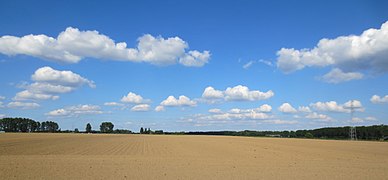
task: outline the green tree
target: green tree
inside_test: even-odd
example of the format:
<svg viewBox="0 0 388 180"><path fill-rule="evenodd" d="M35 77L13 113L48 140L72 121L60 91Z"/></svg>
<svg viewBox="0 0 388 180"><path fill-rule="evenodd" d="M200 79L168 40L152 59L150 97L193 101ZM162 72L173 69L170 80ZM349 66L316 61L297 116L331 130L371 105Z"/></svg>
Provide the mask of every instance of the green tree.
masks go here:
<svg viewBox="0 0 388 180"><path fill-rule="evenodd" d="M313 138L314 136L309 132L308 131L305 135L306 138Z"/></svg>
<svg viewBox="0 0 388 180"><path fill-rule="evenodd" d="M87 123L85 130L86 130L86 133L91 133L92 129L92 127L90 123Z"/></svg>
<svg viewBox="0 0 388 180"><path fill-rule="evenodd" d="M109 122L102 122L102 124L100 126L100 131L103 133L112 133L113 131L114 126L113 123Z"/></svg>
<svg viewBox="0 0 388 180"><path fill-rule="evenodd" d="M142 126L140 129L140 134L143 134L144 132L144 130Z"/></svg>
<svg viewBox="0 0 388 180"><path fill-rule="evenodd" d="M74 133L79 133L79 132L78 128L75 128L74 131Z"/></svg>

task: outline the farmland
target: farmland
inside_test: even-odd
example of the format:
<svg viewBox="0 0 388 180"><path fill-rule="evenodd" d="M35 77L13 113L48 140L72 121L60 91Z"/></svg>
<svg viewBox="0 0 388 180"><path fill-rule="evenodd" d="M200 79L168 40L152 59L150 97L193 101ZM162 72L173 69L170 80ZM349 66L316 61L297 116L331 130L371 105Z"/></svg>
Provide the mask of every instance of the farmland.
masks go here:
<svg viewBox="0 0 388 180"><path fill-rule="evenodd" d="M12 133L0 134L0 173L2 178L7 179L147 179L301 179L383 179L388 177L388 143L384 142L350 141L321 140L282 138L260 138L216 136L203 136L145 135L90 134Z"/></svg>

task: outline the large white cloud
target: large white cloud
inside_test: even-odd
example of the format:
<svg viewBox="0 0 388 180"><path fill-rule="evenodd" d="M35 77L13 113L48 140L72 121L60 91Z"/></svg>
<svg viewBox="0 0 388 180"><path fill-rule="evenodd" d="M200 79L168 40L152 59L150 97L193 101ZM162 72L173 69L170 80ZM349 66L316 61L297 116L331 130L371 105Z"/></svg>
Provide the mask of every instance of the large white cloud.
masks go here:
<svg viewBox="0 0 388 180"><path fill-rule="evenodd" d="M185 52L189 45L179 37L164 38L162 37L155 37L149 34L146 34L138 38L138 43L136 48L127 48L127 44L124 42L115 43L111 38L96 31L81 31L76 28L69 27L59 34L57 38L51 37L44 35L27 35L22 37L10 36L8 35L0 37L0 53L8 55L15 55L22 54L49 60L68 63L76 63L87 57L99 59L124 61L143 62L147 62L152 64L163 65L174 64L178 62L185 66L192 66L197 67L202 66L208 62L210 58L209 51L200 52L196 50Z"/></svg>
<svg viewBox="0 0 388 180"><path fill-rule="evenodd" d="M48 66L37 69L31 77L34 83L28 84L23 86L24 90L17 93L13 99L16 101L33 100L46 100L50 99L54 100L59 98L59 94L67 93L73 91L78 88L84 85L88 85L89 87L94 88L95 86L94 82L83 77L71 71L64 71L56 70Z"/></svg>
<svg viewBox="0 0 388 180"><path fill-rule="evenodd" d="M227 101L255 101L268 99L274 96L274 91L270 90L266 92L262 92L257 90L250 90L247 86L238 85L234 87L228 87L226 90L222 91L221 90L217 90L210 86L206 88L205 89L202 95L202 98L206 100L212 100L223 99Z"/></svg>
<svg viewBox="0 0 388 180"><path fill-rule="evenodd" d="M346 74L349 73L357 73L354 71L367 70L375 72L388 72L388 62L385 57L388 57L388 21L381 25L381 29L370 29L366 30L360 35L354 35L342 36L332 39L321 39L315 47L311 49L301 49L299 50L291 48L283 48L278 51L277 65L284 73L289 73L308 67L321 67L332 66L340 69L342 76L346 75L345 80L354 79L359 79L362 77L360 73L354 74ZM339 82L341 81L335 80L331 82Z"/></svg>
<svg viewBox="0 0 388 180"><path fill-rule="evenodd" d="M388 103L388 95L386 95L383 97L381 97L377 95L373 95L370 100L371 102L376 104L379 103Z"/></svg>
<svg viewBox="0 0 388 180"><path fill-rule="evenodd" d="M103 112L99 106L95 105L85 104L86 105L79 104L81 105L71 106L54 110L47 113L45 114L48 116L69 116L69 117L73 116L77 116L85 114L102 114Z"/></svg>

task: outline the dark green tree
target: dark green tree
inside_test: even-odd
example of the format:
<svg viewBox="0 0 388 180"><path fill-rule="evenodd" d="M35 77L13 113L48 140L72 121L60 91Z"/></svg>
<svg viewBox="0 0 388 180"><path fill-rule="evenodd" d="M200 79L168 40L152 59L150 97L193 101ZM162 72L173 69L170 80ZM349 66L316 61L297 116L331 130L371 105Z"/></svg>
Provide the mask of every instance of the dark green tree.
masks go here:
<svg viewBox="0 0 388 180"><path fill-rule="evenodd" d="M140 134L143 134L144 132L144 130L142 126L140 129Z"/></svg>
<svg viewBox="0 0 388 180"><path fill-rule="evenodd" d="M113 131L114 126L113 123L109 122L102 122L102 124L100 126L100 131L103 133L112 133Z"/></svg>
<svg viewBox="0 0 388 180"><path fill-rule="evenodd" d="M78 128L75 128L74 131L74 133L79 133L79 132Z"/></svg>
<svg viewBox="0 0 388 180"><path fill-rule="evenodd" d="M91 133L92 129L92 127L90 123L87 123L85 130L86 130L86 133Z"/></svg>

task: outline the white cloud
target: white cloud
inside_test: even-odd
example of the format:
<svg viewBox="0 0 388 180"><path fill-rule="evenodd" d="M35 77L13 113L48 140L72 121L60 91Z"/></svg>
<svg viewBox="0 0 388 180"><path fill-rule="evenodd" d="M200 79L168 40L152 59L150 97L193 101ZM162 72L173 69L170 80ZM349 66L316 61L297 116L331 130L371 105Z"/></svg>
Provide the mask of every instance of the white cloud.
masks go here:
<svg viewBox="0 0 388 180"><path fill-rule="evenodd" d="M312 119L318 119L327 121L332 119L328 116L324 114L319 114L315 112L312 112L305 116L305 118Z"/></svg>
<svg viewBox="0 0 388 180"><path fill-rule="evenodd" d="M321 102L311 103L310 106L316 110L320 111L337 112L346 113L350 113L350 109L352 105L355 111L364 111L364 109L360 101L356 100L352 100L354 101L349 101L343 104L338 104L337 102L333 101L325 102Z"/></svg>
<svg viewBox="0 0 388 180"><path fill-rule="evenodd" d="M130 103L138 104L147 102L150 100L147 100L143 99L143 97L132 92L129 92L125 97L124 95L121 99L121 102Z"/></svg>
<svg viewBox="0 0 388 180"><path fill-rule="evenodd" d="M130 109L132 110L130 111L141 112L149 111L150 107L150 105L146 104L137 104L139 105L136 105Z"/></svg>
<svg viewBox="0 0 388 180"><path fill-rule="evenodd" d="M166 99L164 100L159 104L162 106L196 106L197 103L189 98L183 95L181 95L177 100L174 96L170 96Z"/></svg>
<svg viewBox="0 0 388 180"><path fill-rule="evenodd" d="M12 102L8 103L7 107L12 108L28 109L32 109L40 107L40 105L36 103L26 102L22 102L14 101L16 102Z"/></svg>
<svg viewBox="0 0 388 180"><path fill-rule="evenodd" d="M209 109L208 112L211 113L218 114L223 113L221 109L215 108L213 109Z"/></svg>
<svg viewBox="0 0 388 180"><path fill-rule="evenodd" d="M335 83L333 84L349 81L354 80L358 80L363 78L364 77L362 73L354 72L343 72L341 69L335 68L328 73L323 76L322 75L322 80L328 83Z"/></svg>
<svg viewBox="0 0 388 180"><path fill-rule="evenodd" d="M219 90L216 90L212 87L210 86L206 88L205 89L202 95L202 98L207 99L220 99L224 97L224 96L223 92Z"/></svg>
<svg viewBox="0 0 388 180"><path fill-rule="evenodd" d="M210 55L209 51L200 52L195 50L186 52L188 48L188 44L179 37L172 37L166 39L162 37L155 37L149 34L146 34L138 38L138 43L136 48L127 48L127 44L123 42L116 43L106 35L101 34L97 31L81 31L76 28L68 27L65 31L61 32L56 38L43 35L27 35L22 37L10 36L4 36L0 37L0 53L11 56L21 54L59 62L72 63L76 63L87 57L108 60L128 61L137 62L147 62L152 64L163 65L174 64L178 62L185 66L193 66L197 67L202 66L210 60Z"/></svg>
<svg viewBox="0 0 388 180"><path fill-rule="evenodd" d="M201 53L201 52L194 50L196 51L190 51L184 55L184 56L179 59L179 63L183 64L185 66L200 67L205 65L210 59L211 54L210 53L209 51L205 51Z"/></svg>
<svg viewBox="0 0 388 180"><path fill-rule="evenodd" d="M224 112L220 109L209 109L208 112L212 114L206 115L201 114L196 116L195 119L199 120L200 121L215 121L226 120L230 121L237 120L259 120L272 118L272 116L267 113L271 112L272 108L269 104L264 104L257 108L249 109L245 109L233 108L229 110L226 112Z"/></svg>
<svg viewBox="0 0 388 180"><path fill-rule="evenodd" d="M255 62L256 61L249 61L249 62L243 65L244 70L245 69L249 69Z"/></svg>
<svg viewBox="0 0 388 180"><path fill-rule="evenodd" d="M362 123L366 121L377 121L377 118L369 116L369 117L362 118L358 117L353 117L351 121L353 123Z"/></svg>
<svg viewBox="0 0 388 180"><path fill-rule="evenodd" d="M59 109L54 110L47 113L46 114L46 115L51 116L69 116L69 117L73 116L77 116L87 114L102 114L103 112L99 106L95 105L88 105L90 104L83 105L82 104L75 106L71 106Z"/></svg>
<svg viewBox="0 0 388 180"><path fill-rule="evenodd" d="M0 96L0 100L5 100L6 98L4 96Z"/></svg>
<svg viewBox="0 0 388 180"><path fill-rule="evenodd" d="M283 72L288 73L308 67L317 67L334 66L346 71L367 70L378 72L388 72L388 64L386 60L388 56L388 21L381 25L381 29L370 29L366 30L360 35L341 36L334 39L321 39L317 45L317 46L312 49L306 49L296 50L292 48L283 48L277 52L278 57L277 60L277 65Z"/></svg>
<svg viewBox="0 0 388 180"><path fill-rule="evenodd" d="M271 90L270 90L266 92L257 91L257 90L250 91L248 87L240 85L230 88L229 86L225 91L224 93L225 95L225 100L230 101L254 101L268 99L275 95L274 94Z"/></svg>
<svg viewBox="0 0 388 180"><path fill-rule="evenodd" d="M25 91L18 92L13 99L14 100L18 101L29 100L49 100L47 99L55 100L59 98L59 96L50 94L45 94L32 92L28 90L23 90Z"/></svg>
<svg viewBox="0 0 388 180"><path fill-rule="evenodd" d="M261 59L257 62L262 63L266 65L272 67L273 65L271 61L268 61Z"/></svg>
<svg viewBox="0 0 388 180"><path fill-rule="evenodd" d="M32 100L55 100L59 98L58 94L68 93L73 91L78 88L84 85L88 85L89 87L94 88L95 86L94 82L87 79L71 71L62 71L56 70L46 66L38 69L35 72L31 77L31 79L36 82L29 84L27 83L21 86L24 90L17 93L13 99L13 100L17 101Z"/></svg>
<svg viewBox="0 0 388 180"><path fill-rule="evenodd" d="M309 107L305 106L299 106L298 111L300 112L307 113L311 112L311 109Z"/></svg>
<svg viewBox="0 0 388 180"><path fill-rule="evenodd" d="M50 67L46 66L41 68L35 71L35 72L31 77L33 81L47 83L51 85L58 85L72 87L77 87L81 86L85 84L89 85L92 88L96 87L95 86L94 82L82 77L79 75L70 71L61 71L53 69Z"/></svg>
<svg viewBox="0 0 388 180"><path fill-rule="evenodd" d="M272 90L266 91L268 92L263 92L256 90L249 90L249 88L245 86L239 85L238 85L234 87L228 87L225 91L217 90L210 86L206 88L205 89L202 95L202 98L207 102L212 102L215 100L219 100L223 99L227 101L254 101L263 100L271 98L274 94Z"/></svg>
<svg viewBox="0 0 388 180"><path fill-rule="evenodd" d="M370 100L371 102L376 104L379 103L388 103L388 95L386 95L383 97L381 97L377 95L373 95Z"/></svg>
<svg viewBox="0 0 388 180"><path fill-rule="evenodd" d="M297 110L293 107L292 106L292 105L288 103L284 103L277 109L281 112L286 113L297 113Z"/></svg>
<svg viewBox="0 0 388 180"><path fill-rule="evenodd" d="M7 116L4 114L0 114L0 119L5 118Z"/></svg>
<svg viewBox="0 0 388 180"><path fill-rule="evenodd" d="M164 106L160 106L160 105L156 107L155 110L157 112L165 111L165 110Z"/></svg>
<svg viewBox="0 0 388 180"><path fill-rule="evenodd" d="M124 106L124 104L115 102L105 102L104 105L107 106Z"/></svg>
<svg viewBox="0 0 388 180"><path fill-rule="evenodd" d="M299 121L291 120L265 120L261 122L272 124L297 124L298 122Z"/></svg>

